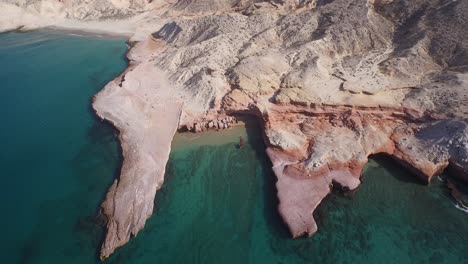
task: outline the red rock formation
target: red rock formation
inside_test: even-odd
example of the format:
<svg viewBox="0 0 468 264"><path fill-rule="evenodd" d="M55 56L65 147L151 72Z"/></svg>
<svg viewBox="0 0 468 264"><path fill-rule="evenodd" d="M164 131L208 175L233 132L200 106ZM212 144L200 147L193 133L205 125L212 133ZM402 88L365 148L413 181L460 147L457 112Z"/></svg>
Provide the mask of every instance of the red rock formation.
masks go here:
<svg viewBox="0 0 468 264"><path fill-rule="evenodd" d="M273 170L278 179L277 184L280 214L289 228L294 238L306 234L312 236L318 229L312 214L322 200L331 192L333 186L338 186L344 190L354 190L359 186L361 172L370 155L380 153L388 154L410 169L426 183L430 182L431 178L444 170L450 163L465 164L459 167L466 168L466 163L452 153L457 153L466 146L467 126L448 120L439 120L432 114L427 112L423 113L413 109L384 107L367 107L353 106L273 104L264 102L258 105L250 104L248 109L240 110L236 107L232 112L249 112L260 117L264 125L267 145L267 153L273 163ZM444 138L438 138L441 145L456 137L465 143L437 152L428 147L430 135L437 136L442 133Z"/></svg>

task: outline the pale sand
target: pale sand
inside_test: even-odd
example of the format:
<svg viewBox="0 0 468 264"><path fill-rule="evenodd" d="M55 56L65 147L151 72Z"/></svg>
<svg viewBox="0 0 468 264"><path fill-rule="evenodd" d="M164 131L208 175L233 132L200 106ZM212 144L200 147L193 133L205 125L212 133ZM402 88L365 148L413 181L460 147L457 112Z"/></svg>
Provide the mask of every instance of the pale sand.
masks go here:
<svg viewBox="0 0 468 264"><path fill-rule="evenodd" d="M49 26L39 30L57 31L56 32L64 33L70 35L76 36L91 37L103 38L110 39L120 39L124 41L128 40L130 36L128 34L112 32L84 29L69 28L65 27L53 26Z"/></svg>
<svg viewBox="0 0 468 264"><path fill-rule="evenodd" d="M105 36L124 36L128 38L132 37L135 33L140 25L139 23L145 15L137 15L128 19L116 20L84 21L55 17L47 17L34 13L25 11L18 7L10 4L0 3L0 32L15 31L13 30L28 31L48 27L69 30L76 30L82 32L94 33L101 34Z"/></svg>
<svg viewBox="0 0 468 264"><path fill-rule="evenodd" d="M217 130L209 130L204 132L196 133L187 132L177 133L174 138L172 144L172 149L177 151L177 150L200 146L205 145L215 145L234 144L238 144L241 136L247 138L246 124L243 122L239 122L238 124L228 129L216 131Z"/></svg>

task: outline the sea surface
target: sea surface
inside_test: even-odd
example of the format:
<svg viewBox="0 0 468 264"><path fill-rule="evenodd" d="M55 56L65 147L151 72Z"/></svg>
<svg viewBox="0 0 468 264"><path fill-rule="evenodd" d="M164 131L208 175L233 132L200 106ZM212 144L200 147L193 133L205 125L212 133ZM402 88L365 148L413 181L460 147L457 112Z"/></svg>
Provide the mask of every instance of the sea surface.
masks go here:
<svg viewBox="0 0 468 264"><path fill-rule="evenodd" d="M179 263L468 263L468 214L456 209L443 183L448 176L443 174L428 186L423 185L412 175L385 156L374 156L363 171L363 184L355 194L345 195L336 192L326 198L315 214L320 229L313 238L292 239L277 212L275 179L266 156L258 124L253 120L247 120L246 124L221 133L189 134L176 134L166 174L166 182L155 198L155 213L148 221L145 229L104 263L116 264ZM121 158L116 132L110 126L96 118L91 107L92 96L125 68L126 40L73 35L52 31L38 31L27 33L0 33L0 108L1 118L0 140L1 213L0 262L9 264L58 263L74 264L99 263L98 252L104 233L98 214L100 203L120 168ZM237 145L240 135L247 137L246 147L240 150Z"/></svg>

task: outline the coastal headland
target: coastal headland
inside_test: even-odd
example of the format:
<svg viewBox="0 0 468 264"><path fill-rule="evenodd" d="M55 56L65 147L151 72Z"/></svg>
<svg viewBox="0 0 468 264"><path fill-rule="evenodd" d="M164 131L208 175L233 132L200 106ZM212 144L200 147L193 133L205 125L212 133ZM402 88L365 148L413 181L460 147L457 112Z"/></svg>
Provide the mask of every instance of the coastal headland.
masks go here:
<svg viewBox="0 0 468 264"><path fill-rule="evenodd" d="M102 205L102 212L107 220L107 234L101 250L101 260L106 258L141 230L152 213L155 194L162 184L173 137L177 130L197 132L229 128L235 121L234 116L246 114L254 116L261 121L267 153L271 160L276 177L280 214L294 237L314 234L318 228L312 213L334 187L353 192L359 187L361 172L370 155L381 153L387 154L405 166L426 183L450 166L458 178L468 181L468 60L467 23L468 3L464 1L395 1L391 0L279 1L219 1L209 0L175 1L110 1L97 9L93 1L43 1L33 4L10 1L1 4L0 10L10 10L8 23L0 21L2 30L48 26L96 29L102 24L104 30L130 34L129 67L95 96L93 106L98 116L111 122L119 131L124 159L121 174L111 187Z"/></svg>

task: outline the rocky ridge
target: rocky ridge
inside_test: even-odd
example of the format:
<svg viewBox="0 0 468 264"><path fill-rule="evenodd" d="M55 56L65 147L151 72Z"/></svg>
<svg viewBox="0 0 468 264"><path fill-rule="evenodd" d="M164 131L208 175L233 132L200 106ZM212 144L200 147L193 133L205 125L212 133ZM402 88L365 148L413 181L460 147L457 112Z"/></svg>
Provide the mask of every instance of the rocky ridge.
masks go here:
<svg viewBox="0 0 468 264"><path fill-rule="evenodd" d="M19 1L8 0L6 4L43 18L45 10L37 7L52 4L60 7L58 14L71 19L96 19L103 23L109 18L130 22L135 44L128 54L130 67L97 95L93 104L99 116L110 121L118 128L125 158L120 179L111 187L103 206L108 230L100 258L106 258L118 247L126 243L132 235L136 235L152 212L154 195L162 183L172 136L176 129L198 132L215 124L217 128L228 126L228 116L243 114L255 115L262 121L267 148L278 182L279 211L294 237L313 234L318 230L312 213L334 186L346 191L355 190L360 184L360 173L370 154L386 153L409 168L426 183L448 166L462 179L468 180L468 22L468 2L453 0L295 0L273 1L247 0L99 1L104 9L94 8L98 1ZM20 25L25 20L13 19L8 23ZM7 28L0 20L0 28Z"/></svg>

